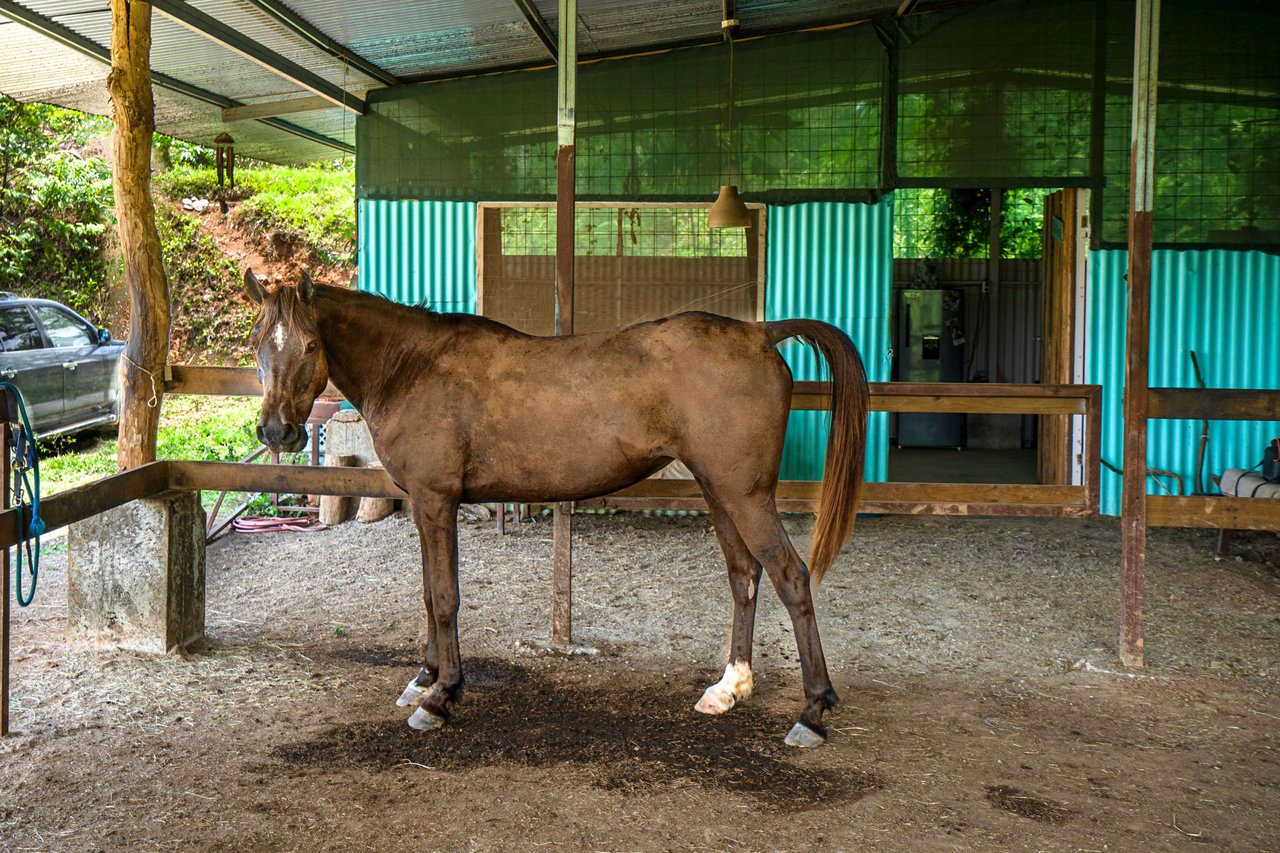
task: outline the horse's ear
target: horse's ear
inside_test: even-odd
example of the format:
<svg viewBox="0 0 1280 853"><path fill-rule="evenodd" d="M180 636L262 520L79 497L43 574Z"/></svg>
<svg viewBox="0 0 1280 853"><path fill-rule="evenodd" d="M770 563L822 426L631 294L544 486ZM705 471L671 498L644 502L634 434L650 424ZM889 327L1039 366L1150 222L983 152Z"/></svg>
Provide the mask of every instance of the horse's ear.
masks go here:
<svg viewBox="0 0 1280 853"><path fill-rule="evenodd" d="M304 270L301 275L297 288L299 298L305 304L310 304L314 301L315 295L315 285L308 272Z"/></svg>
<svg viewBox="0 0 1280 853"><path fill-rule="evenodd" d="M266 293L265 289L254 274L251 269L246 269L244 276L245 291L252 302L257 305L261 305L265 299Z"/></svg>

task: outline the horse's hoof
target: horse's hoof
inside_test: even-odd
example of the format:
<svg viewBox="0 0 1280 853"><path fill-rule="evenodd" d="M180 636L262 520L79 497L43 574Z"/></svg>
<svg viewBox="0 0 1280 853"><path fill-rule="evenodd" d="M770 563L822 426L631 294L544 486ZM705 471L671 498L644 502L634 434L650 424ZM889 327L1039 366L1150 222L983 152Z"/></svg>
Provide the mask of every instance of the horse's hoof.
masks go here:
<svg viewBox="0 0 1280 853"><path fill-rule="evenodd" d="M806 748L810 748L822 745L826 739L825 735L818 732L801 722L797 722L785 738L785 745Z"/></svg>
<svg viewBox="0 0 1280 853"><path fill-rule="evenodd" d="M444 717L419 707L408 720L409 727L418 731L430 731L442 727L445 723Z"/></svg>
<svg viewBox="0 0 1280 853"><path fill-rule="evenodd" d="M419 704L428 692L431 686L421 686L411 679L407 686L395 703L399 707L406 707Z"/></svg>
<svg viewBox="0 0 1280 853"><path fill-rule="evenodd" d="M732 691L717 689L720 685L713 685L707 689L695 706L695 710L701 713L711 715L718 715L723 714L733 708L736 703L736 698Z"/></svg>

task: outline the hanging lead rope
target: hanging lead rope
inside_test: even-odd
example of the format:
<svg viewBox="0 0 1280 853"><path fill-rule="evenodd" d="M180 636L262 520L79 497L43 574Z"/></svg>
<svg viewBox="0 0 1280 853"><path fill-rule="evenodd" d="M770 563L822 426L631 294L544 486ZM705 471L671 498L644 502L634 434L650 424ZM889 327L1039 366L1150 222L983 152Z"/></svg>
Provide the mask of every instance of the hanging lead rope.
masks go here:
<svg viewBox="0 0 1280 853"><path fill-rule="evenodd" d="M16 548L15 573L15 592L19 606L26 607L33 601L39 577L40 537L45 531L45 525L40 515L40 477L35 435L31 428L22 394L13 383L0 382L0 389L13 397L21 423L10 425L13 449L13 479L12 486L13 504L17 512L20 542ZM24 594L23 583L23 553L25 549L30 575L30 591ZM28 508L24 501L24 494L30 494L29 523L23 524L24 513ZM4 484L3 488L10 488L10 484Z"/></svg>

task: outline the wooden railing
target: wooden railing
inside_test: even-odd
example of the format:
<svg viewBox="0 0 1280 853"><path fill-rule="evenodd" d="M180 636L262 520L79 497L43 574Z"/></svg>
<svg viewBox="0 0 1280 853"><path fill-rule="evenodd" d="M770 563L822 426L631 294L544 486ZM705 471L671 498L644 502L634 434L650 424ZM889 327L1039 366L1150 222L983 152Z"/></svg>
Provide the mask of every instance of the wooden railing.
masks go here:
<svg viewBox="0 0 1280 853"><path fill-rule="evenodd" d="M1269 499L1255 499L1216 495L1212 496L1196 495L1189 496L1147 495L1146 514L1148 527L1206 527L1224 529L1247 529L1280 531L1280 502ZM1148 418L1155 419L1280 421L1280 390L1151 388L1148 393Z"/></svg>
<svg viewBox="0 0 1280 853"><path fill-rule="evenodd" d="M867 483L859 509L871 513L1088 517L1097 515L1101 387L1078 385L1046 386L1013 385L872 383L871 409L892 412L965 412L1082 415L1085 422L1085 477L1082 485ZM367 469L162 460L44 499L41 511L50 530L171 488L392 497L404 496L382 469ZM610 495L580 502L580 506L637 509L706 509L695 482L687 480L646 480ZM174 365L166 371L165 393L224 395L257 395L262 392L253 369ZM777 489L779 509L798 513L817 509L822 484L808 481L782 481ZM826 409L830 399L826 383L798 382L793 393L792 410ZM0 510L0 548L20 541L16 510Z"/></svg>

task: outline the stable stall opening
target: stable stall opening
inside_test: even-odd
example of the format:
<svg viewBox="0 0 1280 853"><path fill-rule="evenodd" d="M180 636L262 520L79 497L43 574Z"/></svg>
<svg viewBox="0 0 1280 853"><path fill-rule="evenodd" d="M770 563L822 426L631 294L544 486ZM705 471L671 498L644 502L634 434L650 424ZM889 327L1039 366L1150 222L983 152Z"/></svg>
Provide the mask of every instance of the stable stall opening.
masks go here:
<svg viewBox="0 0 1280 853"><path fill-rule="evenodd" d="M1045 298L1045 273L1058 253L1075 250L1076 236L1061 218L1061 199L1078 191L1034 188L997 189L903 188L894 193L892 297L890 303L894 382L1037 383L1074 381L1045 366L1056 350L1046 339L1071 326L1069 306ZM1063 479L1046 470L1046 461L1070 457L1069 431L1056 424L1065 417L1006 413L903 413L892 416L889 433L889 481L905 482L1073 483L1070 464Z"/></svg>

